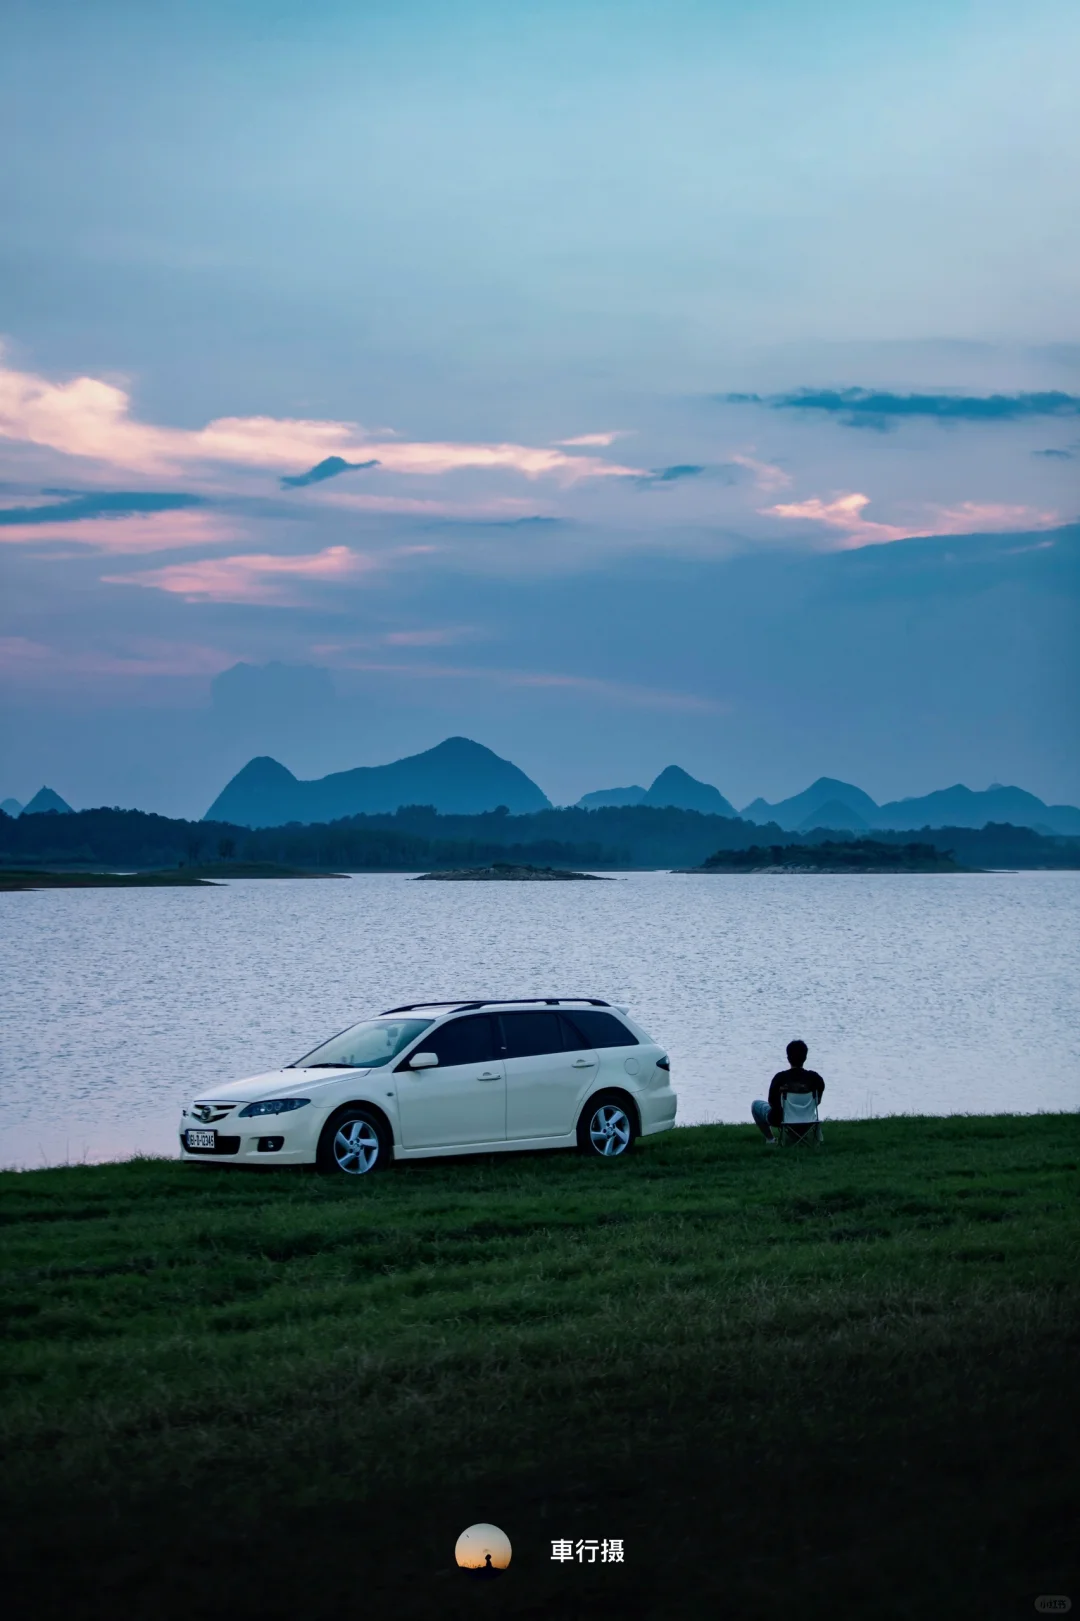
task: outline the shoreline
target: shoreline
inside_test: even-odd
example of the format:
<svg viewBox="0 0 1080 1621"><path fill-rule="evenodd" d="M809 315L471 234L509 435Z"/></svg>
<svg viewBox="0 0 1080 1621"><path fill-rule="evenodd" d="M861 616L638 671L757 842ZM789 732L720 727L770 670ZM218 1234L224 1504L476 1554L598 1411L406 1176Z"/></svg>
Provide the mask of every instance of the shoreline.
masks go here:
<svg viewBox="0 0 1080 1621"><path fill-rule="evenodd" d="M230 883L257 880L297 880L347 878L348 874L320 869L293 868L271 863L222 863L173 868L127 871L61 868L0 868L0 894L50 889L131 888L164 888L225 887Z"/></svg>
<svg viewBox="0 0 1080 1621"><path fill-rule="evenodd" d="M112 1168L144 1166L182 1166L197 1173L206 1170L257 1177L303 1175L308 1166L278 1167L271 1165L232 1166L216 1164L211 1160L197 1163L181 1160L178 1154L135 1151L120 1156L96 1159L72 1159L32 1165L0 1164L0 1187L4 1177L22 1177L68 1172L96 1172ZM1080 1106L1074 1110L1035 1109L1028 1111L981 1113L959 1111L947 1114L894 1113L853 1116L822 1116L822 1125L832 1130L901 1122L914 1128L964 1121L974 1123L1022 1123L1043 1119L1063 1122L1080 1118ZM461 1165L493 1158L511 1164L519 1160L533 1162L574 1154L573 1148L490 1155L464 1153L423 1162L395 1161L395 1169L414 1163ZM670 1131L648 1141L679 1139L683 1134L705 1131L746 1132L747 1120L677 1122Z"/></svg>

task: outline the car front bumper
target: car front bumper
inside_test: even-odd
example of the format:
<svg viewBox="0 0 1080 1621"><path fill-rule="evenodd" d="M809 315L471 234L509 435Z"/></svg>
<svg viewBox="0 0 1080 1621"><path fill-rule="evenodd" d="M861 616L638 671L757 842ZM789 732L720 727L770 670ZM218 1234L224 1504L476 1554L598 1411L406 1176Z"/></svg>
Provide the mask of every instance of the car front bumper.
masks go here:
<svg viewBox="0 0 1080 1621"><path fill-rule="evenodd" d="M203 1126L188 1114L181 1120L179 1138L180 1158L185 1161L221 1164L275 1166L314 1163L323 1114L312 1110L312 1118L302 1120L285 1115L238 1119L235 1114L209 1126ZM187 1138L188 1130L195 1132L211 1130L216 1134L214 1148L189 1148ZM310 1114L306 1109L297 1113Z"/></svg>

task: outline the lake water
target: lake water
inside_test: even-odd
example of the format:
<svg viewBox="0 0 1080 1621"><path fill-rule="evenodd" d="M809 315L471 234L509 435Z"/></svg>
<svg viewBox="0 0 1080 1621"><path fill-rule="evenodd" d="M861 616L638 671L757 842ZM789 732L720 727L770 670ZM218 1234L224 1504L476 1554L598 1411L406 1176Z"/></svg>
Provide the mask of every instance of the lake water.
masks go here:
<svg viewBox="0 0 1080 1621"><path fill-rule="evenodd" d="M1080 1105L1080 873L897 876L761 875L702 877L645 872L591 884L418 883L402 875L359 875L347 881L242 882L215 889L50 891L0 895L0 1164L29 1166L148 1153L174 1154L179 1105L194 1094L297 1058L322 1038L370 1012L428 996L594 994L621 1002L669 1049L682 1123L747 1120L750 1100L763 1094L790 1038L802 1037L826 1083L824 1116L863 1117L874 1114L1076 1110Z"/></svg>

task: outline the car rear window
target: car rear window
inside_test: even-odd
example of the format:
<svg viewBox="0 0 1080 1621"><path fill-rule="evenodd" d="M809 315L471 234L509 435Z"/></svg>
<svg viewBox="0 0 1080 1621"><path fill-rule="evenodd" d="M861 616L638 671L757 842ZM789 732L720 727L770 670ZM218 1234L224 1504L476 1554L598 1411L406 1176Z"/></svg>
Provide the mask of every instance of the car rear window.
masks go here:
<svg viewBox="0 0 1080 1621"><path fill-rule="evenodd" d="M564 1012L563 1017L581 1031L585 1046L593 1048L606 1048L639 1045L638 1038L618 1019L610 1013L594 1009L586 1010L575 1010Z"/></svg>
<svg viewBox="0 0 1080 1621"><path fill-rule="evenodd" d="M422 1042L420 1050L434 1052L438 1057L440 1067L490 1061L500 1056L500 1047L494 1019L488 1015L474 1015L453 1020L441 1026Z"/></svg>
<svg viewBox="0 0 1080 1621"><path fill-rule="evenodd" d="M527 1057L566 1051L567 1047L559 1014L553 1011L528 1011L524 1012L505 1013L500 1016L507 1058Z"/></svg>

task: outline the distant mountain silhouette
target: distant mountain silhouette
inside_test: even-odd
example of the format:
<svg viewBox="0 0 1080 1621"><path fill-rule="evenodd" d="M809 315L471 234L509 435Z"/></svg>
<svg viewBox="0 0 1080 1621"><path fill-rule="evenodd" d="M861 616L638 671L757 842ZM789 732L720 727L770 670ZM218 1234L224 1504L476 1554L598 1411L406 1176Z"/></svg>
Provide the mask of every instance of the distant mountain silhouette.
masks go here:
<svg viewBox="0 0 1080 1621"><path fill-rule="evenodd" d="M877 825L874 820L879 809L871 797L856 786L823 776L801 793L772 805L760 797L744 808L741 814L744 819L760 823L775 821L784 829L795 830L814 825L840 827ZM860 818L857 822L824 822L814 820L826 806L842 806Z"/></svg>
<svg viewBox="0 0 1080 1621"><path fill-rule="evenodd" d="M888 802L879 806L861 789L836 779L820 778L802 793L772 805L760 797L742 810L742 818L758 823L772 821L788 831L807 831L817 827L857 830L869 828L901 830L948 826L979 828L991 823L1025 826L1041 832L1068 835L1080 835L1080 809L1070 806L1048 806L1040 798L1019 788L996 784L984 791L974 791L960 784L922 796Z"/></svg>
<svg viewBox="0 0 1080 1621"><path fill-rule="evenodd" d="M734 808L714 786L698 781L678 766L672 765L664 769L654 781L641 802L648 806L688 809L710 814L733 817L737 814Z"/></svg>
<svg viewBox="0 0 1080 1621"><path fill-rule="evenodd" d="M20 814L23 808L22 804L14 798L8 798L0 802L0 810L9 816L16 817Z"/></svg>
<svg viewBox="0 0 1080 1621"><path fill-rule="evenodd" d="M21 814L26 815L38 814L51 812L69 814L73 813L73 808L49 787L43 786L23 808Z"/></svg>
<svg viewBox="0 0 1080 1621"><path fill-rule="evenodd" d="M453 737L422 753L378 767L361 767L309 781L299 780L278 761L265 756L251 760L227 785L203 818L253 827L279 826L291 821L326 822L353 815L392 812L404 805L430 805L443 814L471 815L505 806L512 814L525 814L549 808L549 799L521 770L482 745L462 737Z"/></svg>
<svg viewBox="0 0 1080 1621"><path fill-rule="evenodd" d="M984 791L974 791L958 785L919 797L889 802L880 806L876 826L904 829L934 825L941 826L980 827L989 822L1026 826L1040 831L1071 835L1080 834L1080 809L1070 806L1048 806L1036 796L1014 786L996 785Z"/></svg>
<svg viewBox="0 0 1080 1621"><path fill-rule="evenodd" d="M841 800L835 799L829 801L823 806L809 813L799 825L798 831L810 831L816 828L826 828L832 830L862 831L874 824L869 822L848 804Z"/></svg>
<svg viewBox="0 0 1080 1621"><path fill-rule="evenodd" d="M638 784L629 787L595 791L582 796L577 803L577 808L592 809L614 806L618 807L637 805L645 800L647 790Z"/></svg>

